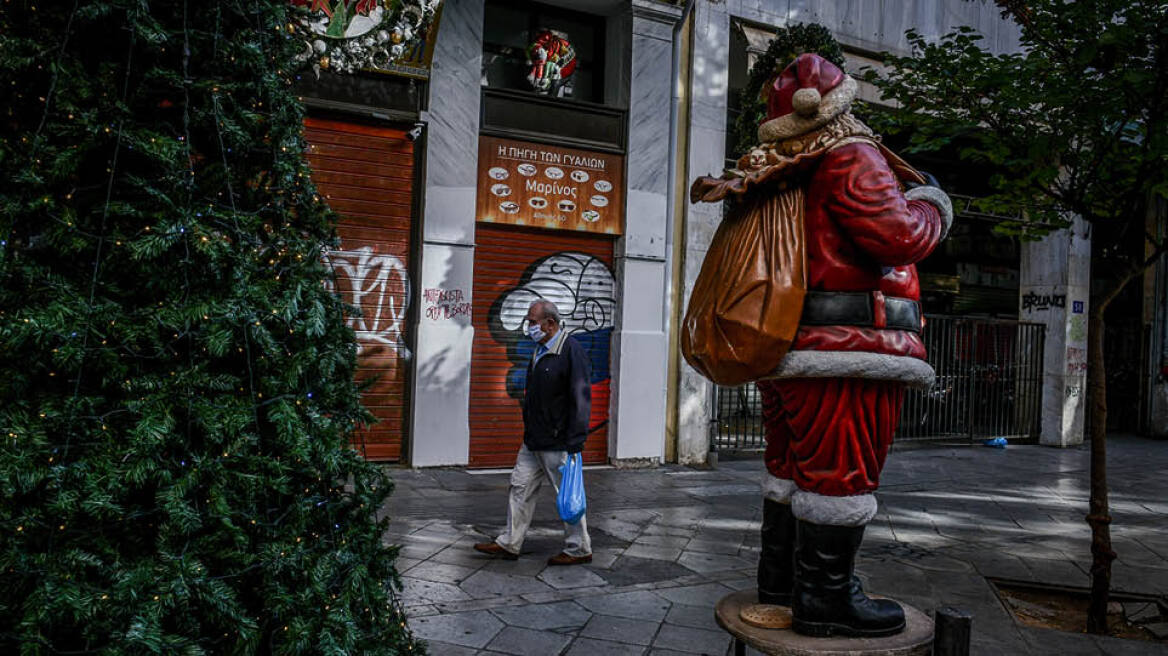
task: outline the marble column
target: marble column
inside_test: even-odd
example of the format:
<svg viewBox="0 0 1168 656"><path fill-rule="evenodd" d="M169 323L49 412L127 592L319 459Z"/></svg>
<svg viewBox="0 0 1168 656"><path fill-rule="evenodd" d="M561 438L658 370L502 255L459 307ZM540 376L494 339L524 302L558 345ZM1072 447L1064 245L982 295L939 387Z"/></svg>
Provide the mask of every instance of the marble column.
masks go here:
<svg viewBox="0 0 1168 656"><path fill-rule="evenodd" d="M687 166L689 179L708 174L719 175L724 167L730 37L730 17L725 4L698 1L695 5L694 47L692 55L691 102ZM678 383L678 461L682 464L701 464L708 460L711 422L716 418L712 384L683 362ZM687 303L707 249L722 216L722 203L689 204L678 216L685 221L685 237L682 302Z"/></svg>
<svg viewBox="0 0 1168 656"><path fill-rule="evenodd" d="M444 7L433 59L430 83L430 110L421 115L426 127L426 160L424 184L424 216L421 232L421 278L416 288L424 309L427 293L436 290L461 294L462 302L472 303L476 180L480 95L483 7L481 2L446 2ZM465 465L469 456L469 407L471 352L474 331L470 316L463 314L452 319L430 319L423 310L414 326L416 343L409 460L413 466Z"/></svg>
<svg viewBox="0 0 1168 656"><path fill-rule="evenodd" d="M633 0L630 60L629 131L625 234L617 244L616 271L620 287L618 327L613 339L613 391L610 410L609 457L616 466L645 466L660 463L664 454L667 385L665 364L667 355L666 308L664 293L667 284L666 235L670 225L667 210L670 128L672 29L682 9L649 0Z"/></svg>
<svg viewBox="0 0 1168 656"><path fill-rule="evenodd" d="M1085 434L1087 341L1090 283L1091 245L1089 226L1079 218L1070 228L1052 233L1040 241L1025 243L1022 251L1020 278L1020 320L1046 324L1043 366L1040 442L1044 445L1064 447L1082 444Z"/></svg>

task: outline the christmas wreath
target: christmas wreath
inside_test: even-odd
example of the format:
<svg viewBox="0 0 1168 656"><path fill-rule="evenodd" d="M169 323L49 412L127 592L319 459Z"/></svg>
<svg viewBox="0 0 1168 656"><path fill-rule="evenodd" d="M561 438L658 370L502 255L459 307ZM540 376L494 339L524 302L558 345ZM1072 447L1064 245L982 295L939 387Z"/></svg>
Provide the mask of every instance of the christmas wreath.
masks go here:
<svg viewBox="0 0 1168 656"><path fill-rule="evenodd" d="M302 8L297 25L293 29L304 41L305 49L301 56L302 61L311 61L315 70L322 68L344 73L371 68L384 68L402 56L417 39L423 38L424 29L436 12L441 0L290 0L293 5Z"/></svg>

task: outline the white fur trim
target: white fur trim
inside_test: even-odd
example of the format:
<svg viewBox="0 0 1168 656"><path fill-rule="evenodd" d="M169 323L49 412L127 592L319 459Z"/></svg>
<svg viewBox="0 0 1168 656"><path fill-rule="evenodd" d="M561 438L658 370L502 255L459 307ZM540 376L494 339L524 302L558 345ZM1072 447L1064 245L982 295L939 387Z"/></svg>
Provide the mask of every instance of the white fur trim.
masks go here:
<svg viewBox="0 0 1168 656"><path fill-rule="evenodd" d="M926 389L933 384L935 372L927 362L914 357L862 352L799 350L788 352L769 378L859 378L877 380L898 381L917 388Z"/></svg>
<svg viewBox="0 0 1168 656"><path fill-rule="evenodd" d="M877 505L875 497L869 493L851 496L828 496L802 490L797 490L792 498L792 511L796 518L814 524L838 526L864 526L876 515Z"/></svg>
<svg viewBox="0 0 1168 656"><path fill-rule="evenodd" d="M939 210L943 223L941 239L946 237L952 224L954 215L951 199L939 188L931 186L919 186L909 190L905 194L905 198L909 200L923 200L932 204Z"/></svg>
<svg viewBox="0 0 1168 656"><path fill-rule="evenodd" d="M818 111L820 103L822 99L821 95L816 88L801 88L794 92L792 99L792 105L796 113L806 117L815 115Z"/></svg>
<svg viewBox="0 0 1168 656"><path fill-rule="evenodd" d="M758 129L758 140L764 143L778 141L800 135L822 126L837 116L849 110L858 90L858 83L851 76L846 76L837 86L821 97L817 113L808 117L799 115L797 111L769 120L761 124Z"/></svg>
<svg viewBox="0 0 1168 656"><path fill-rule="evenodd" d="M768 472L764 473L762 483L762 490L764 498L775 502L788 504L791 503L791 496L797 489L793 480L779 478L772 475Z"/></svg>

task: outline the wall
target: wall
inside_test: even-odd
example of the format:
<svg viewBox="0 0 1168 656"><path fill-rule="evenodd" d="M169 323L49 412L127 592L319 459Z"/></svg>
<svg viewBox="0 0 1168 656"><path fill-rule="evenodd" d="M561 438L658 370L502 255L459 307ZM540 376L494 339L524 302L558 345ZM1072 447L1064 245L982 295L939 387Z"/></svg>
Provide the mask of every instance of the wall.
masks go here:
<svg viewBox="0 0 1168 656"><path fill-rule="evenodd" d="M1055 232L1036 242L1024 244L1020 275L1020 320L1043 323L1047 327L1044 357L1042 413L1040 441L1043 445L1066 447L1083 443L1086 406L1087 323L1089 310L1091 246L1089 225L1077 218L1072 228Z"/></svg>
<svg viewBox="0 0 1168 656"><path fill-rule="evenodd" d="M616 277L620 286L618 320L613 346L614 368L610 442L610 458L616 465L637 466L657 463L664 457L667 341L665 296L668 274L666 267L666 235L670 227L667 211L669 156L669 105L671 98L672 29L681 12L680 8L644 0L633 0L631 47L629 51L629 142L626 163L627 180L625 236L617 244Z"/></svg>
<svg viewBox="0 0 1168 656"><path fill-rule="evenodd" d="M421 265L421 278L417 288L424 300L427 290L461 291L465 303L471 303L475 216L475 202L483 17L482 2L445 2L430 77L430 110L421 116L426 125L426 140ZM470 317L465 314L450 320L428 318L423 305L417 319L412 426L409 456L413 466L459 465L467 463L469 447L468 405L470 390L470 356L473 334Z"/></svg>
<svg viewBox="0 0 1168 656"><path fill-rule="evenodd" d="M667 322L663 292L667 286L666 233L672 227L667 213L671 32L681 8L649 0L624 3L597 1L578 6L568 1L552 3L608 15L607 39L606 102L629 110L625 233L616 246L617 325L612 344L612 386L608 453L617 466L641 466L659 463L664 456ZM424 218L422 224L421 280L417 286L423 302L429 290L458 291L464 302L471 303L475 250L475 194L479 127L481 50L483 10L481 2L447 2L444 6L430 82L430 110L421 117L427 125ZM432 320L422 306L418 319L410 460L413 466L462 465L469 461L470 359L474 330L467 315Z"/></svg>

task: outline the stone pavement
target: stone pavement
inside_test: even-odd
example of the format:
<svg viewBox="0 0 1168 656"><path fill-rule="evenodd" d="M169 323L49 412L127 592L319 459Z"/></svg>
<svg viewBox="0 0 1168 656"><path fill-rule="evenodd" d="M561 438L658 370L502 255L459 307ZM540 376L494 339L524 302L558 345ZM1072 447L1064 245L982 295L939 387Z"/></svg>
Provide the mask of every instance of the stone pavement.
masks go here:
<svg viewBox="0 0 1168 656"><path fill-rule="evenodd" d="M754 458L722 462L714 471L671 466L645 470L586 469L594 563L586 566L545 568L545 560L559 551L562 536L549 487L541 492L541 505L519 561L497 561L472 551L471 544L493 538L504 524L508 476L504 473L470 473L459 470L393 470L397 486L388 508L393 522L385 541L402 545L399 562L410 625L435 656L510 654L541 656L727 654L731 642L712 620L715 601L733 590L752 587L759 542L761 460ZM1084 521L1088 495L1088 448L1061 450L1039 447L928 446L894 449L882 478L879 513L868 529L857 567L867 590L899 598L927 612L948 604L973 613L973 654L1168 654L1155 644L1024 627L1012 620L985 577L1088 586L1089 530ZM1114 544L1120 558L1114 564L1113 589L1168 595L1168 442L1114 435L1108 445Z"/></svg>

